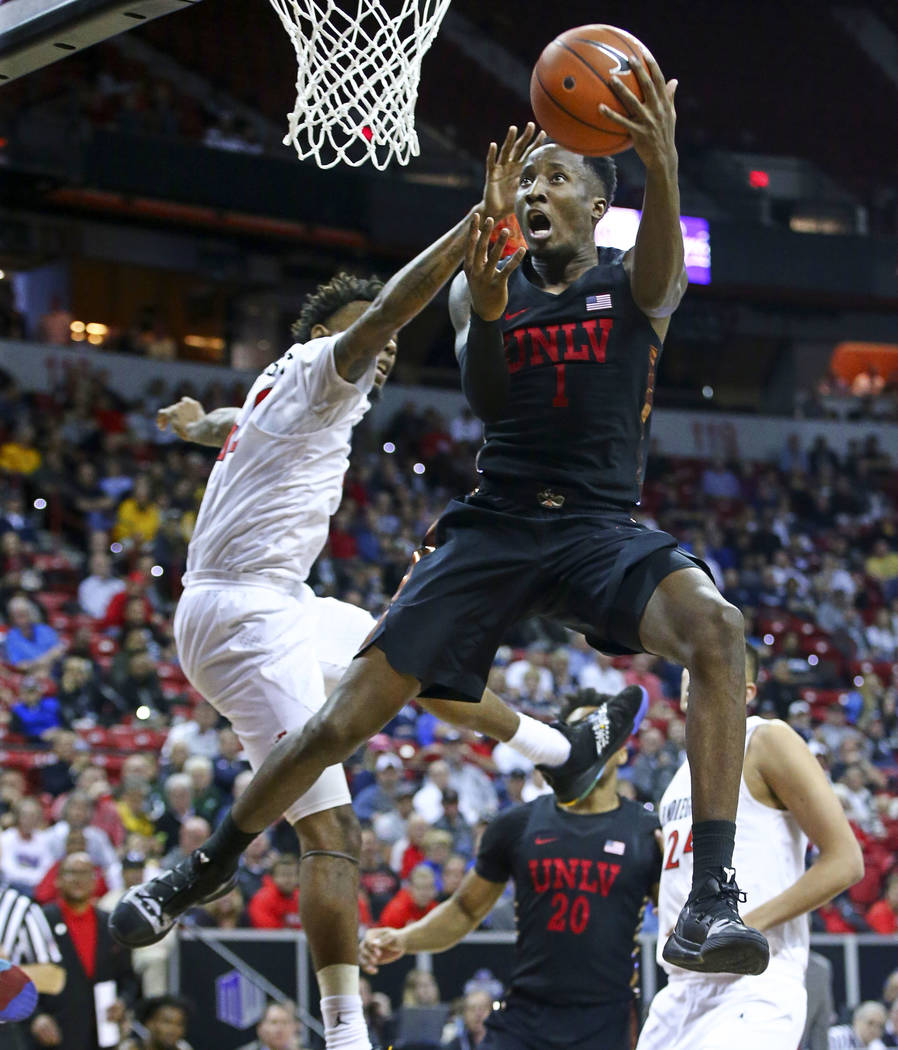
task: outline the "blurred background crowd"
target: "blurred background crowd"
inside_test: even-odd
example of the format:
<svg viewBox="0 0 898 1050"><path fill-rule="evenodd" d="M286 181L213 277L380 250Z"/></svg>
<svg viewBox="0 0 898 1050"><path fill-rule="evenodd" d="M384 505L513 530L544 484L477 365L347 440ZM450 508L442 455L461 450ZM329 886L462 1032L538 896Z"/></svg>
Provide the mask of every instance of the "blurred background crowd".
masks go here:
<svg viewBox="0 0 898 1050"><path fill-rule="evenodd" d="M155 409L185 392L202 398L207 409L243 400L240 389L168 389L158 381L137 402L125 402L96 372L62 372L50 393L22 392L9 375L0 375L0 754L0 877L46 906L67 900L66 858L90 856L83 880L102 909L154 870L172 865L203 841L249 780L239 740L188 684L177 662L170 629L187 547L214 451L186 445L154 428ZM745 612L746 636L762 656L756 713L786 720L804 737L831 779L863 849L867 872L860 883L811 917L815 931L898 933L898 485L893 465L873 436L838 456L821 436L808 448L791 438L774 462L762 464L670 458L658 447L650 460L640 518L671 532L707 563L725 596ZM441 724L411 703L346 765L356 811L363 825L360 923L402 926L426 913L458 887L491 815L547 791L537 771L508 747ZM448 498L476 484L472 463L481 429L466 411L449 420L408 403L380 431L361 425L342 504L310 581L316 590L378 612L398 585L411 554ZM582 637L537 619L516 625L499 651L488 684L509 702L537 718L552 720L561 696L580 687L612 693L633 682L645 686L653 703L621 775L621 792L652 807L685 757L685 724L679 709L680 668L648 656L615 659L593 651ZM188 917L197 927L298 928L298 843L284 822L260 835L244 856L235 891ZM448 1021L445 1034L477 1046L490 1005L499 993L491 974L479 974ZM167 989L169 941L134 953L135 988L152 997ZM387 1046L400 1003L370 995L371 1031ZM440 1002L433 975L413 971L406 983L405 1006ZM513 902L505 896L484 923L491 930L514 929ZM645 930L657 928L650 910Z"/></svg>

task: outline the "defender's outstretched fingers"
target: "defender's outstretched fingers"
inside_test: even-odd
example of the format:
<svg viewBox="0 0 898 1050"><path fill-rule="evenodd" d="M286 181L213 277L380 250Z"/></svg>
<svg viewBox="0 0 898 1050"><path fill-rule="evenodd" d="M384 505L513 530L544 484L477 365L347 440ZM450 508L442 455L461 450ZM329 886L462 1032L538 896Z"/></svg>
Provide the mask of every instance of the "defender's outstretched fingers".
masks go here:
<svg viewBox="0 0 898 1050"><path fill-rule="evenodd" d="M496 271L503 252L510 235L510 229L504 228L491 246L488 253L486 263L487 268Z"/></svg>
<svg viewBox="0 0 898 1050"><path fill-rule="evenodd" d="M475 212L471 219L468 236L465 249L464 261L463 265L465 272L469 272L473 268L476 250L480 235L480 214Z"/></svg>
<svg viewBox="0 0 898 1050"><path fill-rule="evenodd" d="M498 273L506 284L510 276L518 267L526 255L527 251L526 245L518 248L514 254L508 260L505 266Z"/></svg>
<svg viewBox="0 0 898 1050"><path fill-rule="evenodd" d="M493 219L489 217L484 222L481 229L475 250L475 262L481 270L485 268L488 262L490 247L490 240L495 224Z"/></svg>

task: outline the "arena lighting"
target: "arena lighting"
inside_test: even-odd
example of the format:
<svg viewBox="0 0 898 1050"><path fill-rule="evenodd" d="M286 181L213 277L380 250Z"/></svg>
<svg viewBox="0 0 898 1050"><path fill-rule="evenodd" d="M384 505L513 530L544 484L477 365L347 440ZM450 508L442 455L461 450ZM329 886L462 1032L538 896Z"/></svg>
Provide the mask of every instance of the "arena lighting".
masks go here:
<svg viewBox="0 0 898 1050"><path fill-rule="evenodd" d="M123 546L120 542L116 541L110 545L110 549L111 553L116 554L121 554L123 550Z"/></svg>
<svg viewBox="0 0 898 1050"><path fill-rule="evenodd" d="M384 443L383 448L384 453L389 454L393 454L396 450L396 445L392 442L389 441Z"/></svg>
<svg viewBox="0 0 898 1050"><path fill-rule="evenodd" d="M681 216L680 223L684 246L685 264L689 281L694 284L711 284L711 259L710 230L708 220L693 216ZM628 249L634 245L641 215L641 210L612 206L595 227L595 241L598 246Z"/></svg>
<svg viewBox="0 0 898 1050"><path fill-rule="evenodd" d="M103 336L97 333L93 333L87 336L87 341L93 345L101 345L103 342Z"/></svg>
<svg viewBox="0 0 898 1050"><path fill-rule="evenodd" d="M0 271L0 280L3 280L5 277L6 276L5 271L1 270Z"/></svg>
<svg viewBox="0 0 898 1050"><path fill-rule="evenodd" d="M748 179L749 185L753 188L767 188L770 183L770 176L766 171L758 169L750 170Z"/></svg>
<svg viewBox="0 0 898 1050"><path fill-rule="evenodd" d="M157 564L152 566L150 570L150 575L155 578L161 577L164 573L163 567Z"/></svg>
<svg viewBox="0 0 898 1050"><path fill-rule="evenodd" d="M775 641L775 638L773 634L768 633L763 636L762 642L763 640L764 645L769 646L773 645Z"/></svg>
<svg viewBox="0 0 898 1050"><path fill-rule="evenodd" d="M34 500L33 505L34 509L39 510L44 510L47 506L47 501L44 499L39 497Z"/></svg>
<svg viewBox="0 0 898 1050"><path fill-rule="evenodd" d="M416 475L420 475L424 474L426 469L423 463L418 462L413 465L413 471Z"/></svg>
<svg viewBox="0 0 898 1050"><path fill-rule="evenodd" d="M225 347L225 341L223 338L193 334L185 335L183 340L184 344L193 348L207 350L223 351ZM264 349L261 345L264 340L257 343L257 346Z"/></svg>
<svg viewBox="0 0 898 1050"><path fill-rule="evenodd" d="M70 325L70 331L73 333L83 333L86 327L84 321L73 320Z"/></svg>
<svg viewBox="0 0 898 1050"><path fill-rule="evenodd" d="M409 760L415 755L415 749L413 745L407 743L400 746L398 750L399 756L404 759Z"/></svg>
<svg viewBox="0 0 898 1050"><path fill-rule="evenodd" d="M140 720L145 720L149 719L151 713L149 707L145 705L141 705L136 709L135 714L136 718Z"/></svg>
<svg viewBox="0 0 898 1050"><path fill-rule="evenodd" d="M813 667L817 666L819 662L819 657L815 654L810 654L807 659L808 664Z"/></svg>
<svg viewBox="0 0 898 1050"><path fill-rule="evenodd" d="M88 335L95 335L104 336L108 334L109 329L107 325L100 323L92 322L86 324L85 329Z"/></svg>
<svg viewBox="0 0 898 1050"><path fill-rule="evenodd" d="M856 675L853 679L853 684L857 687L861 687L864 683L864 679L862 675Z"/></svg>
<svg viewBox="0 0 898 1050"><path fill-rule="evenodd" d="M702 389L702 394L703 398L708 399L712 399L714 395L714 389L709 385L705 385Z"/></svg>

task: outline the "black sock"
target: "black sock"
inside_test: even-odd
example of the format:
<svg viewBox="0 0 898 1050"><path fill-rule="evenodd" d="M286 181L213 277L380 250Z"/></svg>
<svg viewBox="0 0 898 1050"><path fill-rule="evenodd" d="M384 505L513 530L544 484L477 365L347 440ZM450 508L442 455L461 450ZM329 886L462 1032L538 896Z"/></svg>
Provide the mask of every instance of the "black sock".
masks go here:
<svg viewBox="0 0 898 1050"><path fill-rule="evenodd" d="M257 836L259 832L245 832L238 828L228 813L203 846L202 850L216 866L226 869L231 869L248 846Z"/></svg>
<svg viewBox="0 0 898 1050"><path fill-rule="evenodd" d="M734 821L710 820L693 823L692 835L694 856L693 861L693 885L697 884L708 872L718 873L720 868L728 868L732 866L732 859L736 826Z"/></svg>

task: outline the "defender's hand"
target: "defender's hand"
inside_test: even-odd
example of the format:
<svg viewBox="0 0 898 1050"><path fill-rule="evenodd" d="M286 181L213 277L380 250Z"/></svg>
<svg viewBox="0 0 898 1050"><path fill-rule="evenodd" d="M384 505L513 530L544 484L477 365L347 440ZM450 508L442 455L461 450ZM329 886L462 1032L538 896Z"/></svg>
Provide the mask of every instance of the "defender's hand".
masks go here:
<svg viewBox="0 0 898 1050"><path fill-rule="evenodd" d="M501 147L494 142L490 143L486 161L486 176L484 190L484 214L498 221L514 212L515 197L524 163L531 152L543 144L547 135L542 130L537 134L534 122L529 122L519 136L516 126L510 126Z"/></svg>
<svg viewBox="0 0 898 1050"><path fill-rule="evenodd" d="M182 397L176 404L168 406L157 411L156 422L158 428L164 431L170 426L176 435L184 440L190 440L188 427L204 418L206 414L201 403L191 397Z"/></svg>
<svg viewBox="0 0 898 1050"><path fill-rule="evenodd" d="M405 954L404 940L402 930L390 928L369 929L360 944L359 951L360 966L367 973L374 974L378 972L378 966L396 961Z"/></svg>
<svg viewBox="0 0 898 1050"><path fill-rule="evenodd" d="M486 321L494 321L501 317L508 300L507 286L510 275L520 264L526 253L526 247L520 247L501 270L498 265L509 236L509 229L504 229L491 247L489 243L494 224L493 218L487 218L482 225L480 215L476 213L472 218L464 264L464 271L467 279L472 308L479 317Z"/></svg>
<svg viewBox="0 0 898 1050"><path fill-rule="evenodd" d="M634 148L648 170L676 162L675 131L676 116L673 98L679 81L674 79L666 83L657 62L646 54L643 63L631 60L631 66L642 90L643 98L642 103L617 75L611 77L611 87L629 113L629 117L620 115L603 104L599 107L604 115L619 125L631 135Z"/></svg>

